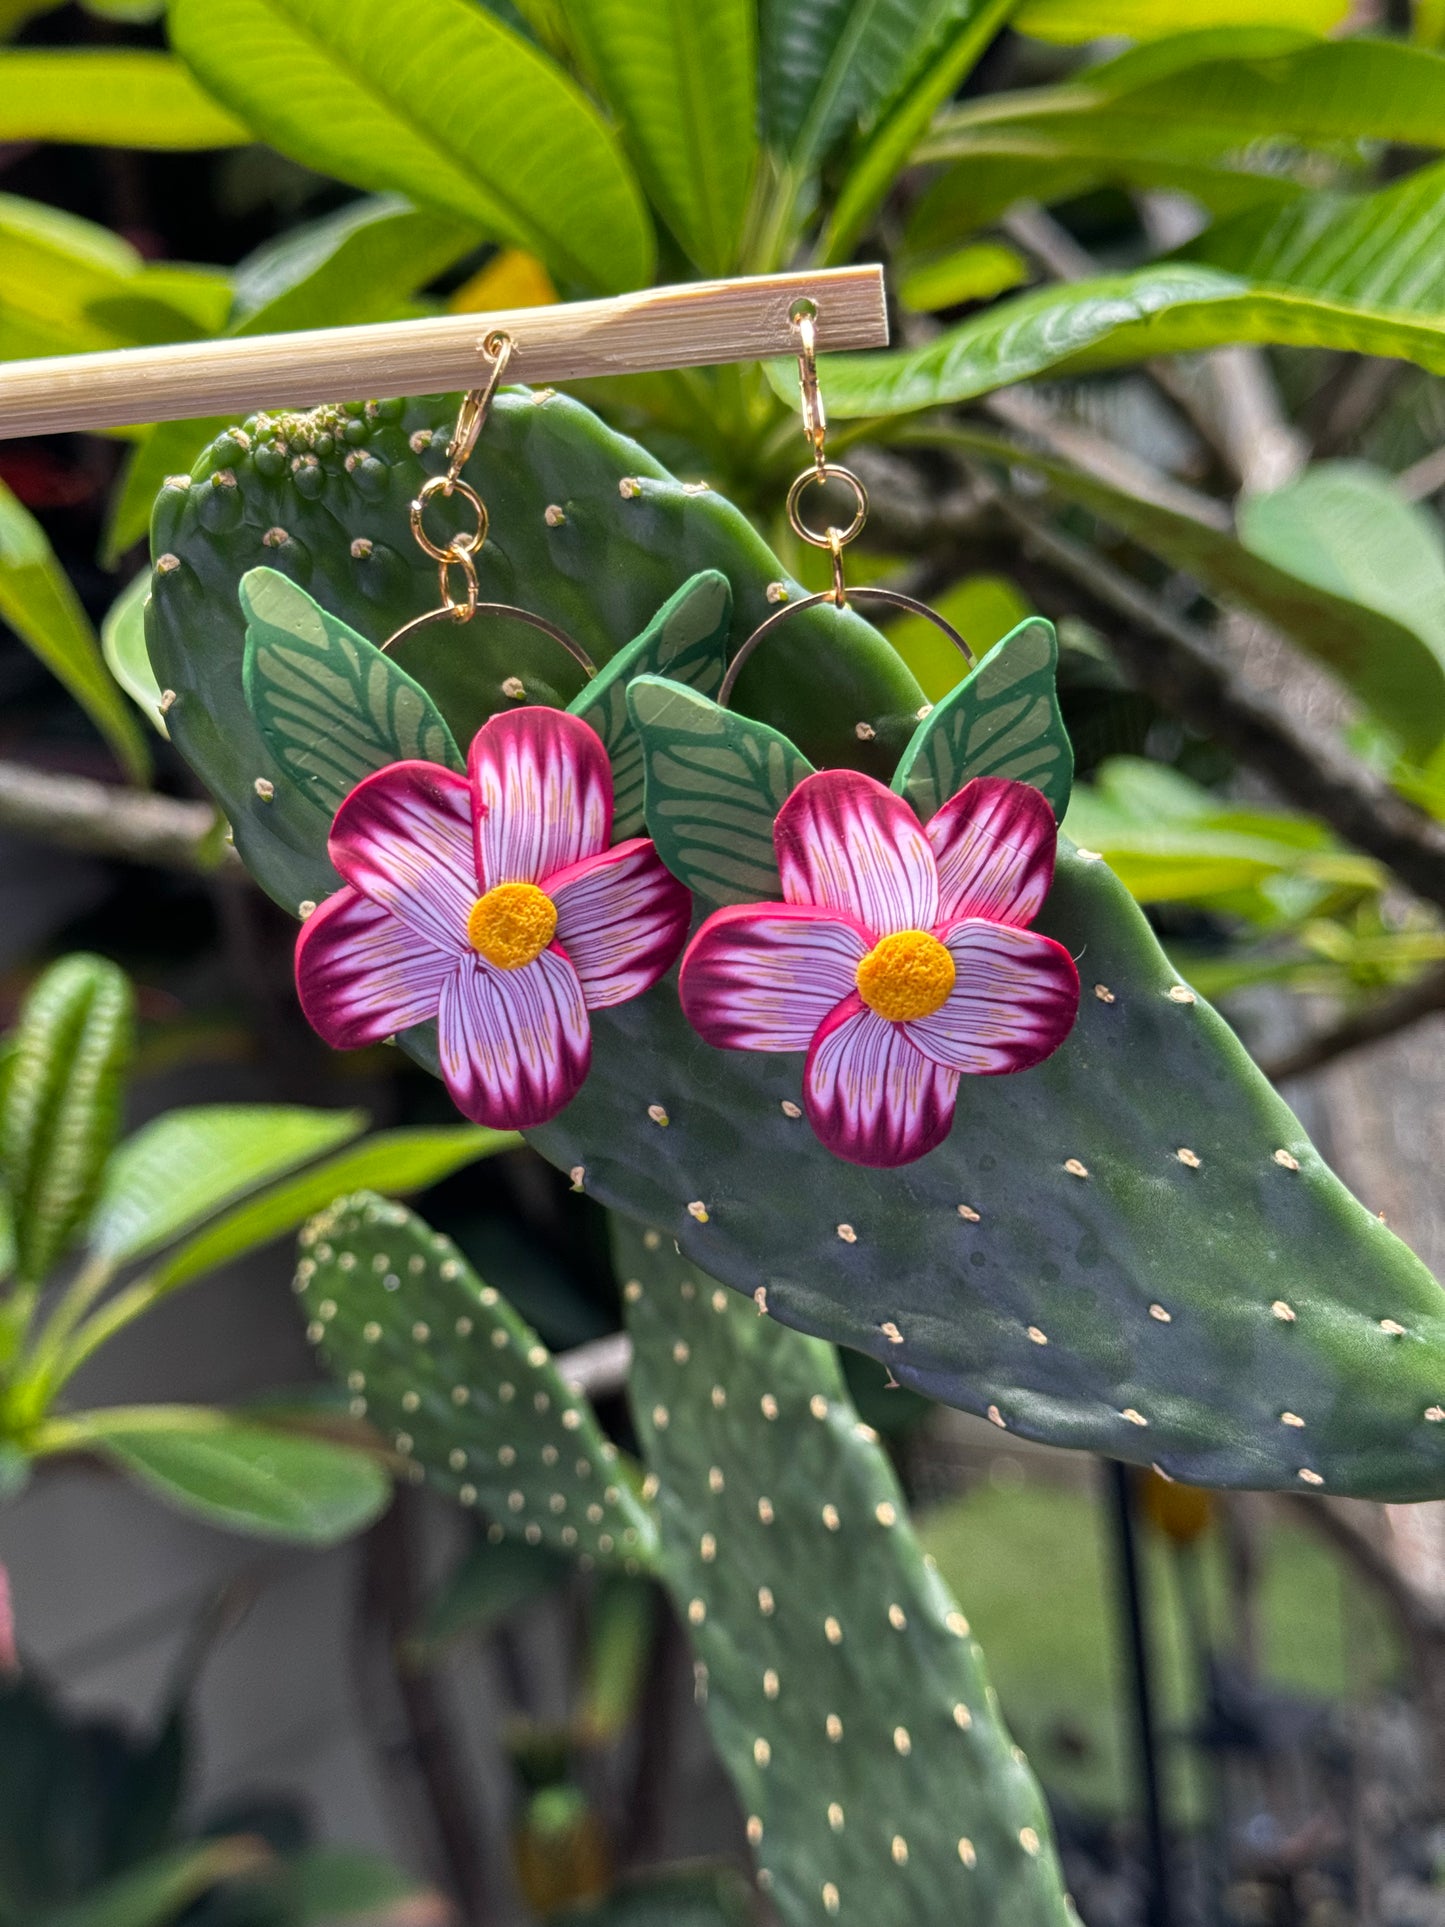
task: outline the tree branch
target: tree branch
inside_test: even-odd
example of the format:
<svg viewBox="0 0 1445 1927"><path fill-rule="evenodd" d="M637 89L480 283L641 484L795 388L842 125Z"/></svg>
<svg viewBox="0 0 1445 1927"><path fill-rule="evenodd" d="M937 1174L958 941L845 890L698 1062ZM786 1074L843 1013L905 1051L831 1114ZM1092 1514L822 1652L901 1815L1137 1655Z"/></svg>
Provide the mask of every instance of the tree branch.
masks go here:
<svg viewBox="0 0 1445 1927"><path fill-rule="evenodd" d="M1362 1046L1382 1040L1445 1008L1445 964L1437 964L1409 983L1343 1016L1335 1023L1305 1037L1288 1050L1260 1065L1273 1083L1309 1073Z"/></svg>
<svg viewBox="0 0 1445 1927"><path fill-rule="evenodd" d="M86 852L153 866L203 872L240 873L241 865L232 846L223 837L223 822L212 805L130 790L80 777L55 774L12 762L0 762L0 827Z"/></svg>

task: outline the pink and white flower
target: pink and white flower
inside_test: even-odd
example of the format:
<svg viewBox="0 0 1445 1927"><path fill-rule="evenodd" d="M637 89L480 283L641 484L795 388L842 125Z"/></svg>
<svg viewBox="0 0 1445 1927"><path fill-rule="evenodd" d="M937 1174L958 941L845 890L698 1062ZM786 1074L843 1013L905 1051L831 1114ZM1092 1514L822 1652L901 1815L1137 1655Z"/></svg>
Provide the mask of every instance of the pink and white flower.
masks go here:
<svg viewBox="0 0 1445 1927"><path fill-rule="evenodd" d="M708 917L683 956L680 989L685 1014L704 1039L717 1047L772 1052L806 1051L804 1105L816 1134L836 1155L860 1164L885 1168L911 1162L939 1145L951 1127L961 1075L1014 1073L1040 1063L1065 1039L1077 1015L1080 980L1068 950L1029 928L1052 883L1057 830L1046 799L1030 786L994 777L972 780L943 805L924 828L903 799L860 772L828 771L808 776L789 796L774 823L784 902L729 906Z"/></svg>
<svg viewBox="0 0 1445 1927"><path fill-rule="evenodd" d="M425 761L400 761L362 780L338 808L327 848L345 884L302 925L295 957L302 1010L315 1029L335 1048L358 1048L436 1018L443 1079L464 1116L493 1128L524 1129L545 1123L568 1103L588 1073L591 1045L588 1010L625 1002L649 989L667 971L687 936L690 896L665 869L647 837L609 846L613 809L611 768L601 741L588 725L562 711L531 706L490 719L472 741L466 777Z"/></svg>

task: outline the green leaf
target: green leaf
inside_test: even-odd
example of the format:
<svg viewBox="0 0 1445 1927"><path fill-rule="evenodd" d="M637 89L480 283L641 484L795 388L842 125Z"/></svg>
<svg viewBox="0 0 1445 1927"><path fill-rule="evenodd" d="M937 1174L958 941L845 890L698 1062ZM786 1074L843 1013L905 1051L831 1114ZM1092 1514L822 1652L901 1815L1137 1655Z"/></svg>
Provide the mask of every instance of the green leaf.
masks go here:
<svg viewBox="0 0 1445 1927"><path fill-rule="evenodd" d="M234 277L234 308L225 334L242 336L406 318L414 309L413 294L470 251L477 241L475 225L413 207L396 195L361 198L322 219L291 229L241 262ZM155 424L132 451L120 492L113 503L101 560L108 568L147 533L154 500L168 475L188 473L202 447L229 427L228 417Z"/></svg>
<svg viewBox="0 0 1445 1927"><path fill-rule="evenodd" d="M732 612L731 590L726 577L714 569L696 574L666 602L641 635L615 655L583 689L568 708L597 732L611 760L614 792L613 838L617 841L643 832L644 758L642 742L629 717L627 687L640 674L664 675L709 697L715 695L723 679Z"/></svg>
<svg viewBox="0 0 1445 1927"><path fill-rule="evenodd" d="M90 717L131 779L143 780L150 762L139 726L107 672L95 634L39 523L0 481L0 617L62 683Z"/></svg>
<svg viewBox="0 0 1445 1927"><path fill-rule="evenodd" d="M149 572L141 570L114 601L102 622L100 636L102 654L109 672L142 711L159 735L166 736L160 689L146 651L144 613L150 590Z"/></svg>
<svg viewBox="0 0 1445 1927"><path fill-rule="evenodd" d="M369 189L391 189L476 225L482 232L536 252L563 278L612 293L643 284L652 272L653 242L645 206L613 135L579 89L544 55L483 8L460 0L410 0L401 36L392 0L262 0L172 0L169 18L173 45L206 86L261 136L298 160Z"/></svg>
<svg viewBox="0 0 1445 1927"><path fill-rule="evenodd" d="M9 1188L14 1212L18 1275L25 1284L39 1284L64 1253L90 1208L117 1131L124 1075L132 1044L132 994L124 974L103 958L77 953L52 966L33 988L22 1009L5 1078L0 1086L0 1166Z"/></svg>
<svg viewBox="0 0 1445 1927"><path fill-rule="evenodd" d="M1015 10L1018 0L944 0L921 11L923 31L915 46L912 64L915 77L866 144L843 183L820 248L820 257L827 262L844 261L907 164L911 150L941 104L954 95Z"/></svg>
<svg viewBox="0 0 1445 1927"><path fill-rule="evenodd" d="M989 300L1028 281L1032 273L1026 261L1014 248L999 242L984 241L965 246L942 256L914 262L899 279L897 293L902 306L915 312L930 312L968 302Z"/></svg>
<svg viewBox="0 0 1445 1927"><path fill-rule="evenodd" d="M908 251L931 253L985 226L1019 199L1058 200L1104 182L1187 191L1221 214L1254 204L1276 205L1301 198L1304 185L1278 169L1279 140L1334 150L1343 142L1371 139L1428 147L1445 144L1445 59L1399 42L1365 38L1300 44L1300 36L1274 28L1187 33L1092 66L1057 87L979 96L944 112L914 158L954 162L920 197L908 216Z"/></svg>
<svg viewBox="0 0 1445 1927"><path fill-rule="evenodd" d="M1316 887L1290 901L1291 922L1309 914L1327 889L1378 894L1387 881L1379 864L1339 846L1315 820L1284 811L1235 807L1176 771L1139 758L1114 757L1101 766L1091 784L1075 791L1064 827L1074 841L1103 856L1140 902L1184 901L1211 904L1273 928L1283 921L1280 903L1260 887L1283 879Z"/></svg>
<svg viewBox="0 0 1445 1927"><path fill-rule="evenodd" d="M1213 526L1156 496L1145 496L984 431L952 427L940 432L947 443L1044 476L1065 499L1081 503L1194 578L1218 598L1245 605L1289 634L1298 645L1338 675L1417 756L1425 756L1445 733L1445 678L1438 641L1440 618L1424 603L1416 600L1408 611L1396 609L1382 592L1373 605L1359 598L1360 582L1317 566L1313 575L1293 572L1284 563L1305 561L1303 546L1271 548L1268 537L1240 541L1225 527ZM1240 509L1241 523L1249 524L1254 512L1248 497Z"/></svg>
<svg viewBox="0 0 1445 1927"><path fill-rule="evenodd" d="M79 1901L44 1913L34 1927L170 1927L195 1902L227 1881L265 1872L273 1863L270 1849L256 1836L234 1836L176 1848L105 1881Z"/></svg>
<svg viewBox="0 0 1445 1927"><path fill-rule="evenodd" d="M755 10L752 0L653 0L642 9L631 0L573 0L567 11L567 29L598 86L618 114L652 200L691 259L707 273L723 275L736 267L756 155L756 83Z"/></svg>
<svg viewBox="0 0 1445 1927"><path fill-rule="evenodd" d="M420 1191L480 1158L513 1148L519 1141L514 1135L472 1126L404 1128L374 1134L360 1144L289 1179L210 1224L168 1256L154 1276L157 1295L172 1290L196 1276L291 1231L338 1196L361 1187L377 1186L396 1196Z"/></svg>
<svg viewBox="0 0 1445 1927"><path fill-rule="evenodd" d="M36 1453L93 1449L117 1462L169 1503L225 1528L303 1544L327 1546L348 1538L384 1510L391 1489L385 1471L372 1455L314 1435L261 1426L203 1406L120 1407L71 1415L46 1427L36 1440Z"/></svg>
<svg viewBox="0 0 1445 1927"><path fill-rule="evenodd" d="M359 1134L367 1121L360 1111L333 1112L277 1105L215 1105L180 1108L159 1116L122 1143L109 1160L86 1240L92 1253L115 1266L157 1250L229 1204Z"/></svg>
<svg viewBox="0 0 1445 1927"><path fill-rule="evenodd" d="M1058 652L1053 624L1033 616L1017 626L981 659L977 667L922 721L902 757L892 784L925 823L966 781L987 775L1028 783L1043 792L1057 821L1062 821L1069 800L1074 756L1058 705L1056 687Z"/></svg>
<svg viewBox="0 0 1445 1927"><path fill-rule="evenodd" d="M1081 372L1240 342L1326 347L1404 359L1435 373L1445 371L1445 328L1437 319L1360 308L1342 300L1281 287L1261 288L1203 265L1164 263L1130 273L1045 289L999 305L914 349L866 356L830 356L823 382L827 410L836 417L895 414L962 401L1053 369ZM769 375L779 393L791 397L797 380L790 364L770 364Z"/></svg>
<svg viewBox="0 0 1445 1927"><path fill-rule="evenodd" d="M774 899L782 894L772 834L775 817L784 800L813 767L781 732L722 708L695 692L661 677L643 676L631 682L628 703L646 755L646 823L664 864L688 889L711 905Z"/></svg>
<svg viewBox="0 0 1445 1927"><path fill-rule="evenodd" d="M1210 230L1187 251L1188 257L1260 284L1274 284L1331 296L1371 310L1428 315L1437 320L1445 301L1445 270L1441 260L1445 229L1445 163L1436 163L1383 190L1365 195L1315 194L1284 207L1252 210ZM1441 77L1445 79L1445 61L1438 61Z"/></svg>
<svg viewBox="0 0 1445 1927"><path fill-rule="evenodd" d="M413 1918L419 1927L448 1919L448 1912L439 1898L430 1910L417 1903L413 1912L405 1905L435 1898L421 1889L416 1879L379 1856L348 1848L312 1847L288 1856L277 1872L275 1884L288 1910L285 1927L335 1927L335 1923L359 1918L375 1927L403 1927Z"/></svg>
<svg viewBox="0 0 1445 1927"><path fill-rule="evenodd" d="M398 318L416 292L468 254L478 244L475 224L413 206L397 195L378 195L357 200L320 219L290 229L243 260L235 273L235 307L227 333L247 335Z"/></svg>
<svg viewBox="0 0 1445 1927"><path fill-rule="evenodd" d="M1265 22L1324 34L1337 27L1350 11L1350 0L1026 0L1015 21L1018 31L1044 40L1073 44L1115 35L1143 39L1171 36L1192 29L1228 27L1248 28Z"/></svg>
<svg viewBox="0 0 1445 1927"><path fill-rule="evenodd" d="M496 1544L481 1536L462 1556L430 1598L418 1627L407 1641L407 1653L425 1661L435 1660L447 1647L462 1637L481 1638L523 1605L531 1605L555 1590L572 1570L573 1562L566 1554L516 1538L505 1538Z"/></svg>
<svg viewBox="0 0 1445 1927"><path fill-rule="evenodd" d="M235 146L251 139L247 129L200 89L177 61L162 53L128 49L25 49L0 51L0 141L46 141L152 150L167 149L192 150Z"/></svg>
<svg viewBox="0 0 1445 1927"><path fill-rule="evenodd" d="M1402 496L1385 474L1362 463L1339 462L1318 464L1280 491L1242 497L1238 511L1241 538L1250 552L1305 582L1368 609L1414 633L1440 664L1445 667L1445 551L1438 519ZM1418 714L1400 718L1413 724L1407 733L1417 740L1423 733ZM1445 719L1436 717L1435 740L1445 731Z"/></svg>
<svg viewBox="0 0 1445 1927"><path fill-rule="evenodd" d="M466 765L439 710L423 687L379 648L323 609L303 589L275 570L257 567L242 578L239 593L247 621L244 684L248 705L271 753L286 774L329 820L360 779L397 760L419 759L462 771Z"/></svg>

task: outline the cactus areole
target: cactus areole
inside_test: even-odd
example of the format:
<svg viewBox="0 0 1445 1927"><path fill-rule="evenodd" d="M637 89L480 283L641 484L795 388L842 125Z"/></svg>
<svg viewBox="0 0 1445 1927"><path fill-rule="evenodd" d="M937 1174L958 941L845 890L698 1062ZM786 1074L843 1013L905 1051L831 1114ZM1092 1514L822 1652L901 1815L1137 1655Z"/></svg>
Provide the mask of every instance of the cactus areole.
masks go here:
<svg viewBox="0 0 1445 1927"><path fill-rule="evenodd" d="M1191 1482L1410 1499L1445 1496L1445 1298L1427 1270L1335 1177L1229 1029L1176 973L1109 867L1058 833L1073 765L1055 694L1056 645L1048 623L1025 621L932 709L891 647L850 609L799 608L783 644L748 662L730 709L715 702L728 659L773 607L802 593L735 507L667 472L573 400L501 393L466 475L490 509L490 535L474 556L482 601L523 601L602 665L594 680L515 622L434 623L407 644L405 669L375 646L435 602L435 574L410 541L407 506L443 463L453 397L294 416L259 417L222 437L157 499L147 637L172 737L224 807L252 874L303 921L297 967L307 1013L339 1045L391 1035L443 1076L468 1116L517 1125L580 1189L676 1243L685 1258L790 1326L872 1353L901 1381L1030 1438L1139 1461ZM695 932L679 979L668 970L691 917Z"/></svg>

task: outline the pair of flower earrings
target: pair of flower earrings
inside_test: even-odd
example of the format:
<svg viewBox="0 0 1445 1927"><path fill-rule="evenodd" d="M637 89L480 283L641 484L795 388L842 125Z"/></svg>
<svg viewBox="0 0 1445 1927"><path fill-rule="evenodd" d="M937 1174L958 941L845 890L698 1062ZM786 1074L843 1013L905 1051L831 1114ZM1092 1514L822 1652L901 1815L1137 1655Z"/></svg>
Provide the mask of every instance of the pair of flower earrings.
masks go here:
<svg viewBox="0 0 1445 1927"><path fill-rule="evenodd" d="M648 993L683 954L678 989L685 1017L708 1044L721 1049L804 1054L803 1107L817 1137L836 1156L865 1166L897 1167L923 1156L948 1136L963 1075L1024 1072L1051 1054L1069 1033L1078 1011L1078 970L1065 947L1030 928L1052 885L1057 829L1048 800L1029 784L991 776L968 781L922 825L906 800L859 771L826 769L803 778L773 822L782 901L733 904L711 913L687 942L694 900L643 835L612 844L613 774L604 744L585 720L563 711L529 706L491 718L471 741L466 775L427 761L398 761L362 779L336 810L327 850L344 883L303 925L295 951L298 992L307 1020L333 1048L358 1048L435 1020L442 1077L460 1112L500 1130L536 1128L562 1112L589 1073L590 1013ZM867 499L856 476L826 461L811 314L797 316L804 426L814 458L787 498L793 529L833 555L833 589L782 607L740 649L718 695L724 706L746 657L784 617L822 601L883 600L931 617L969 657L966 645L936 613L888 589L844 590L841 549L861 530ZM439 567L442 607L419 620L465 620L480 609L473 555L486 533L486 510L461 477L511 345L492 337L490 382L463 403L445 474L430 479L412 506L412 530ZM827 479L851 486L858 506L851 527L818 533L802 521L798 502L807 486ZM477 529L438 547L423 527L427 500L459 492L475 511ZM591 671L576 644L538 617L510 609L554 636ZM450 590L451 569L461 569L462 599Z"/></svg>

